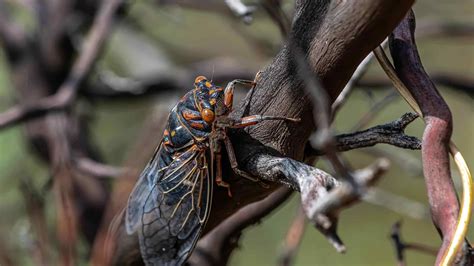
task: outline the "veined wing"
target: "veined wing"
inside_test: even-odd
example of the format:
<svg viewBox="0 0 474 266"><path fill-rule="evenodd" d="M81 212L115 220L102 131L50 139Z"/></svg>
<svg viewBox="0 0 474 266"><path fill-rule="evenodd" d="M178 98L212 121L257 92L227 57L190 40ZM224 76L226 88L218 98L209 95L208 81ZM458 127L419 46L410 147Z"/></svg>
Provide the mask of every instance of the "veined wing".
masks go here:
<svg viewBox="0 0 474 266"><path fill-rule="evenodd" d="M179 155L166 168L146 167L129 201L129 205L140 203L141 208L139 212L141 219L139 223L140 227L138 232L142 257L147 265L181 265L187 260L198 239L209 214L212 194L212 181L209 175L206 154L193 145L186 151ZM154 160L159 160L160 156L155 156ZM139 229L131 225L130 229ZM155 174L153 169L157 169ZM149 166L154 165L150 162ZM131 221L130 225L135 224ZM149 175L157 175L157 177Z"/></svg>

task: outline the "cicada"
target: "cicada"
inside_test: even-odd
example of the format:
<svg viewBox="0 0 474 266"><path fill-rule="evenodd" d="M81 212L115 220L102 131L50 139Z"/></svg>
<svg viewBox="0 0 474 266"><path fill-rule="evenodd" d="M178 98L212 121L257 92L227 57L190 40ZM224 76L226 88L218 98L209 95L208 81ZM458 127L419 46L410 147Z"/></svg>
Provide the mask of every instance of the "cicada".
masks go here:
<svg viewBox="0 0 474 266"><path fill-rule="evenodd" d="M254 180L252 176L239 169L231 142L226 135L226 128L241 128L256 124L265 120L281 120L298 121L295 119L273 116L252 115L238 119L231 119L227 116L232 110L234 87L238 83L254 87L256 81L236 80L229 82L225 89L215 85L205 77L199 75L195 80L193 89L183 96L170 112L162 140L151 159L141 174L129 198L126 210L126 230L128 234L138 233L141 255L146 265L182 265L192 252L210 215L214 181L219 186L227 188L229 196L231 196L230 186L222 180L221 157L221 144L225 146L231 166L238 175Z"/></svg>

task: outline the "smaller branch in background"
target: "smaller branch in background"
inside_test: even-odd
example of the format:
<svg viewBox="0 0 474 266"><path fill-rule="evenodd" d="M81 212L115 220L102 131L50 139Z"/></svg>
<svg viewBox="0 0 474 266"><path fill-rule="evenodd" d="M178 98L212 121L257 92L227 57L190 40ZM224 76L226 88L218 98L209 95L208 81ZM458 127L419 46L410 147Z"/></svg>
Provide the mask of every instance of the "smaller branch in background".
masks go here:
<svg viewBox="0 0 474 266"><path fill-rule="evenodd" d="M465 23L455 23L443 21L436 21L430 20L428 21L421 21L417 23L417 30L416 37L417 39L421 38L436 37L447 37L451 38L455 37L466 38L470 38L474 37L474 25Z"/></svg>
<svg viewBox="0 0 474 266"><path fill-rule="evenodd" d="M468 94L469 96L474 98L474 81L472 78L453 73L438 72L430 74L432 81L438 85L445 86ZM387 88L392 87L392 82L385 78L364 78L359 80L356 85L357 87L368 88L372 90L375 89Z"/></svg>
<svg viewBox="0 0 474 266"><path fill-rule="evenodd" d="M6 246L6 243L10 243L4 239L0 238L0 265L5 266L13 266L18 265L14 259L11 252L11 248Z"/></svg>
<svg viewBox="0 0 474 266"><path fill-rule="evenodd" d="M388 94L378 101L374 103L362 118L352 127L351 131L355 131L360 130L368 125L379 113L391 103L398 99L399 99L399 94L395 91L390 91Z"/></svg>
<svg viewBox="0 0 474 266"><path fill-rule="evenodd" d="M6 52L7 56L12 57L19 56L22 49L28 44L26 32L18 24L14 23L12 17L11 19L8 6L5 2L5 0L0 0L0 42L4 45Z"/></svg>
<svg viewBox="0 0 474 266"><path fill-rule="evenodd" d="M424 204L393 193L389 191L374 187L372 187L365 193L362 199L367 202L373 205L380 206L387 209L392 211L417 220L430 219L430 213L428 207Z"/></svg>
<svg viewBox="0 0 474 266"><path fill-rule="evenodd" d="M339 110L344 104L351 93L353 89L362 77L367 71L368 68L374 57L374 53L369 53L363 61L359 65L346 85L336 99L332 104L331 108L332 120ZM383 47L387 46L388 40L387 38L381 45Z"/></svg>
<svg viewBox="0 0 474 266"><path fill-rule="evenodd" d="M255 12L256 8L255 6L249 6L245 4L240 0L225 0L225 2L229 8L236 16L240 17L243 21L244 22L248 24L252 22L253 19L252 14Z"/></svg>
<svg viewBox="0 0 474 266"><path fill-rule="evenodd" d="M48 229L46 223L44 204L44 198L32 186L32 179L24 177L20 181L20 191L22 192L26 207L26 211L35 237L35 241L31 248L32 258L36 265L51 265L50 248L51 241L48 236Z"/></svg>
<svg viewBox="0 0 474 266"><path fill-rule="evenodd" d="M414 113L406 113L401 118L386 124L373 127L366 130L353 133L337 135L336 140L337 138L338 151L345 151L365 147L372 146L379 143L383 143L406 149L410 149L417 150L421 149L421 141L415 137L406 135L404 131L406 127L418 117L418 115Z"/></svg>
<svg viewBox="0 0 474 266"><path fill-rule="evenodd" d="M400 118L386 124L380 125L361 131L345 134L340 134L335 137L337 151L342 152L376 145L382 143L391 145L407 149L421 149L421 141L415 137L406 135L404 131L408 124L414 121L418 116L413 113L406 113ZM324 155L323 151L313 148L309 143L305 150L305 157L312 157Z"/></svg>
<svg viewBox="0 0 474 266"><path fill-rule="evenodd" d="M287 37L291 27L291 22L290 20L284 11L282 7L282 1L280 0L263 0L265 1L260 1L260 3L266 11L270 17L278 27L283 38Z"/></svg>
<svg viewBox="0 0 474 266"><path fill-rule="evenodd" d="M63 109L69 106L74 102L78 88L91 70L107 39L114 20L115 15L122 5L122 0L107 0L103 2L86 39L83 44L78 58L74 63L68 76L65 81L54 95L46 97L34 103L28 105L16 106L11 108L0 115L0 129L21 122L25 120L43 115L48 112Z"/></svg>
<svg viewBox="0 0 474 266"><path fill-rule="evenodd" d="M347 207L360 200L364 193L366 188L375 184L379 179L388 169L390 165L389 161L383 158L377 160L371 165L363 169L354 172L352 175L356 183L356 187L347 182L342 182L323 196L317 201L311 200L311 197L307 198L302 198L302 205L306 215L315 226L319 230L326 236L331 244L335 247L338 252L345 252L345 247L335 233L337 226L337 215L343 208Z"/></svg>
<svg viewBox="0 0 474 266"><path fill-rule="evenodd" d="M293 265L295 257L302 240L307 224L306 220L306 216L301 206L300 206L288 230L281 249L277 265L284 266L288 266Z"/></svg>
<svg viewBox="0 0 474 266"><path fill-rule="evenodd" d="M104 178L113 177L117 177L128 176L127 172L128 173L133 173L137 172L130 169L108 165L98 162L90 158L82 157L73 159L78 170L88 175L92 175L92 176Z"/></svg>
<svg viewBox="0 0 474 266"><path fill-rule="evenodd" d="M200 240L197 245L191 257L188 262L189 265L226 265L233 250L238 246L238 242L243 230L251 225L258 223L260 220L278 207L289 198L293 191L291 188L285 186L274 192L264 199L260 201L250 204L244 207L225 220Z"/></svg>
<svg viewBox="0 0 474 266"><path fill-rule="evenodd" d="M401 238L401 225L402 225L401 221L397 221L392 227L390 235L393 244L395 249L397 261L398 266L406 266L405 259L405 250L410 249L423 253L434 256L436 256L438 252L437 248L427 246L423 244L415 243L405 243Z"/></svg>
<svg viewBox="0 0 474 266"><path fill-rule="evenodd" d="M417 158L411 154L399 149L388 151L384 149L377 147L370 147L361 151L375 158L383 157L388 158L391 162L395 164L402 169L412 177L423 177L423 171L421 162L419 158Z"/></svg>

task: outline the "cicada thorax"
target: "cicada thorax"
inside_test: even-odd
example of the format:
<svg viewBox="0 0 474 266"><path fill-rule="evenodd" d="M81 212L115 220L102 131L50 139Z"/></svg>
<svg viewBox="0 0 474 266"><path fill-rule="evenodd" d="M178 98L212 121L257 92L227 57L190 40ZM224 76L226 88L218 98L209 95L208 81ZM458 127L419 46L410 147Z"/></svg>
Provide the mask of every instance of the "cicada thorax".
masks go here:
<svg viewBox="0 0 474 266"><path fill-rule="evenodd" d="M165 130L163 142L168 149L168 151L177 150L188 147L192 144L198 142L206 142L212 129L212 124L214 120L216 107L221 101L223 92L222 88L214 86L210 82L206 81L201 84L197 84L195 89L185 94L171 111L168 119L168 123Z"/></svg>

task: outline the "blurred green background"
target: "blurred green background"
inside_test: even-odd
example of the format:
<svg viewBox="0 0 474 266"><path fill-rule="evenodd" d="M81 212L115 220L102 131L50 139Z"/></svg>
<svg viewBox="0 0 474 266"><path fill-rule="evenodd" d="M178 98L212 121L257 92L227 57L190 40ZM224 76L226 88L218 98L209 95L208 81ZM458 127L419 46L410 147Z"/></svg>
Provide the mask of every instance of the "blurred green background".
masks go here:
<svg viewBox="0 0 474 266"><path fill-rule="evenodd" d="M138 1L131 6L126 24L122 23L116 32L99 67L110 69L122 76L141 75L140 70L151 72L156 70L175 71L178 76L181 69L191 63L222 56L234 58L243 65L256 71L270 61L271 53L266 54L256 50L249 39L264 41L272 47L279 47L281 40L278 30L265 15L258 15L251 26L246 26L224 15L169 7L157 8L142 1ZM315 229L308 226L294 265L395 265L394 251L389 238L391 225L398 220L403 219L402 236L407 242L414 241L437 247L441 242L429 218L415 219L370 203L361 203L344 211L340 217L339 232L348 249L347 254L339 255ZM48 189L48 170L33 156L24 140L21 126L0 130L0 241L6 241L14 254L23 257L23 264L31 264L27 249L32 240L21 194L18 188L20 179L31 176L34 186L41 190ZM100 101L86 106L92 118L93 136L107 163L118 165L122 163L148 117L156 112L155 105L160 104L173 104L177 96L169 94L142 100L104 102ZM268 217L260 224L245 231L240 246L231 259L230 265L275 265L281 243L298 206L298 195L294 195L291 201ZM417 40L422 60L428 73L445 72L467 77L474 77L474 38L431 37ZM415 168L408 171L395 163L379 184L380 188L426 205L427 199L423 179L420 173L420 152L402 150L380 145L379 149L407 158ZM465 93L439 86L439 90L450 106L454 117L454 140L462 151L472 171L474 167L474 100ZM458 22L472 25L474 21L474 2L470 0L448 1L432 1L424 0L416 2L415 9L419 25L422 21ZM337 117L335 127L338 132L348 132L370 108L372 104L384 97L390 90L376 90L370 93L357 89ZM9 78L9 72L0 53L0 111L14 105L14 95ZM128 59L137 52L125 45L134 46L134 40L145 40L157 49L150 51L160 62L150 67L140 65L140 61ZM371 125L380 124L396 119L410 109L399 97L377 114ZM355 168L364 167L375 158L364 151L352 151L345 156ZM406 251L408 265L431 265L435 261L433 257L410 251ZM418 119L408 129L409 134L421 137L424 124ZM380 78L383 74L375 62L366 75ZM54 211L48 203L49 226L54 233ZM455 180L459 185L459 175L454 167L453 173ZM203 75L212 75L212 69L203 69ZM131 33L136 29L141 29L141 34ZM469 236L473 241L474 235L471 229ZM49 194L47 202L52 200Z"/></svg>

